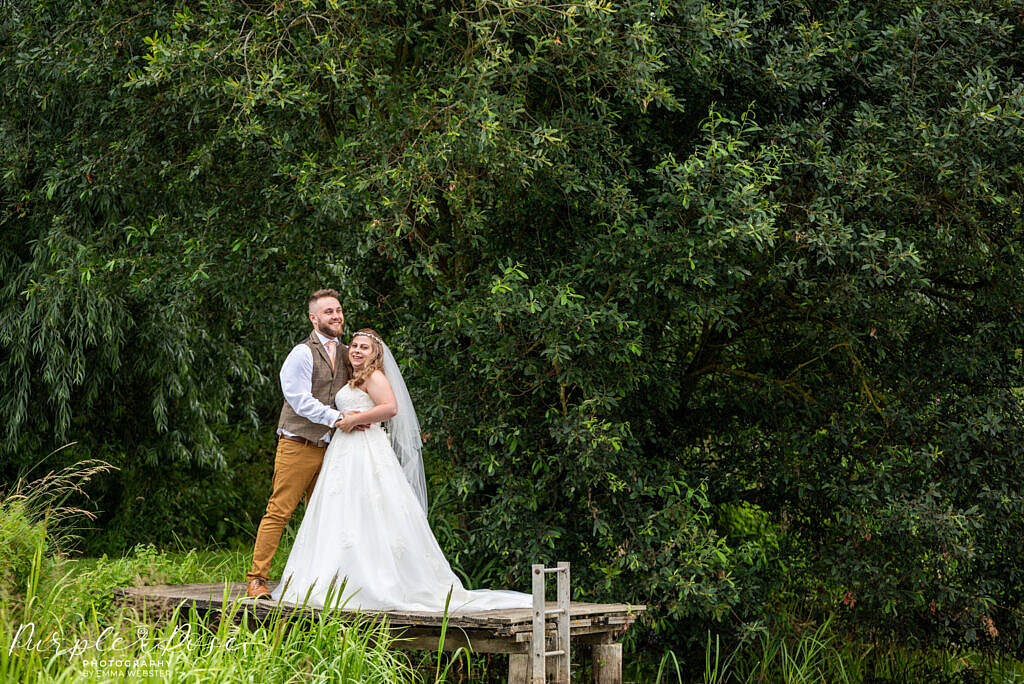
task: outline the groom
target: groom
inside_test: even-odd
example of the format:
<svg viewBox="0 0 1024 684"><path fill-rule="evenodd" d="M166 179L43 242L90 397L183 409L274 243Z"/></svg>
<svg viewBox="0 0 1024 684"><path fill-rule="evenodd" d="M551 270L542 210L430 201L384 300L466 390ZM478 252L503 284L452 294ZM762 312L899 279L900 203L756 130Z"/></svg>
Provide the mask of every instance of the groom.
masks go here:
<svg viewBox="0 0 1024 684"><path fill-rule="evenodd" d="M266 585L269 569L284 529L303 495L309 500L317 479L331 431L344 416L334 406L334 397L348 380L348 370L345 362L346 346L339 343L338 336L342 333L344 318L337 291L322 288L311 295L308 304L308 313L313 329L309 337L292 349L281 368L280 378L284 399L277 428L278 440L274 468L272 493L257 532L246 595L253 598L270 598L270 591Z"/></svg>

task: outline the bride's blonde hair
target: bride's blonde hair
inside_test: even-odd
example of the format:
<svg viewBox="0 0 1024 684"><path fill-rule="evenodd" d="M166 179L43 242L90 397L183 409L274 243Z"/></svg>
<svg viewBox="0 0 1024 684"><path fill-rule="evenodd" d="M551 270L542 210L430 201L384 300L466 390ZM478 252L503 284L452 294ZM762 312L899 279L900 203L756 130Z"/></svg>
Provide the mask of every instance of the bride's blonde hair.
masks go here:
<svg viewBox="0 0 1024 684"><path fill-rule="evenodd" d="M383 348L380 337L373 329L367 328L363 328L353 334L353 339L357 336L364 336L370 340L374 353L373 357L367 360L359 371L355 371L352 366L347 354L345 356L345 361L348 366L350 373L349 385L357 388L362 386L370 375L376 370L383 370Z"/></svg>

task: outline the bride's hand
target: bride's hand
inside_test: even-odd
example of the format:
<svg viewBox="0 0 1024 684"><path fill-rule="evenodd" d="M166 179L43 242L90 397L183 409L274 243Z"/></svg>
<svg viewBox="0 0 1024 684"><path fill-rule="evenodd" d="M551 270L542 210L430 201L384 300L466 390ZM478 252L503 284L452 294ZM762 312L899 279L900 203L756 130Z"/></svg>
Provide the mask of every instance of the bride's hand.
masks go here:
<svg viewBox="0 0 1024 684"><path fill-rule="evenodd" d="M358 411L352 411L344 414L344 418L336 423L338 428L347 433L351 432L355 429L364 429L366 427L356 422L356 415L362 412Z"/></svg>

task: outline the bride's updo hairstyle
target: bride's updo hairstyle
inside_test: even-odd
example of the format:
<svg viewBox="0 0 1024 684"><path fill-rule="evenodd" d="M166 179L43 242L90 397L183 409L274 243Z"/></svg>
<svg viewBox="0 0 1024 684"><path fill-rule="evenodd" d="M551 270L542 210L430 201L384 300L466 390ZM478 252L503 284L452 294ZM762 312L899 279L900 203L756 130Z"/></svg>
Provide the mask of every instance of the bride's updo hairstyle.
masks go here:
<svg viewBox="0 0 1024 684"><path fill-rule="evenodd" d="M367 328L363 328L353 334L353 339L358 336L363 336L370 341L374 355L364 363L363 368L356 372L352 367L347 354L345 356L345 362L349 366L350 374L349 386L358 388L365 384L366 379L376 370L383 370L383 348L378 334L373 329Z"/></svg>

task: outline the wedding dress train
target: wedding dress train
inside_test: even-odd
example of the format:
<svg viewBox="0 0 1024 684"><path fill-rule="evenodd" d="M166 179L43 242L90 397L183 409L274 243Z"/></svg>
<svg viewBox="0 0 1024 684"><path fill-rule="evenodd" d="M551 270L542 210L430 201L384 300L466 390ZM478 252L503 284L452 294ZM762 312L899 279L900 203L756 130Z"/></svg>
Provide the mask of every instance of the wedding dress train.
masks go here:
<svg viewBox="0 0 1024 684"><path fill-rule="evenodd" d="M382 425L375 423L363 431L335 432L327 448L317 484L310 498L280 583L272 593L272 599L323 608L333 581L330 603L349 609L422 611L442 612L450 589L449 613L532 606L531 594L498 590L466 590L447 562L430 528L425 513L405 475ZM342 411L372 409L375 403L363 390L346 385L336 395L336 406Z"/></svg>

